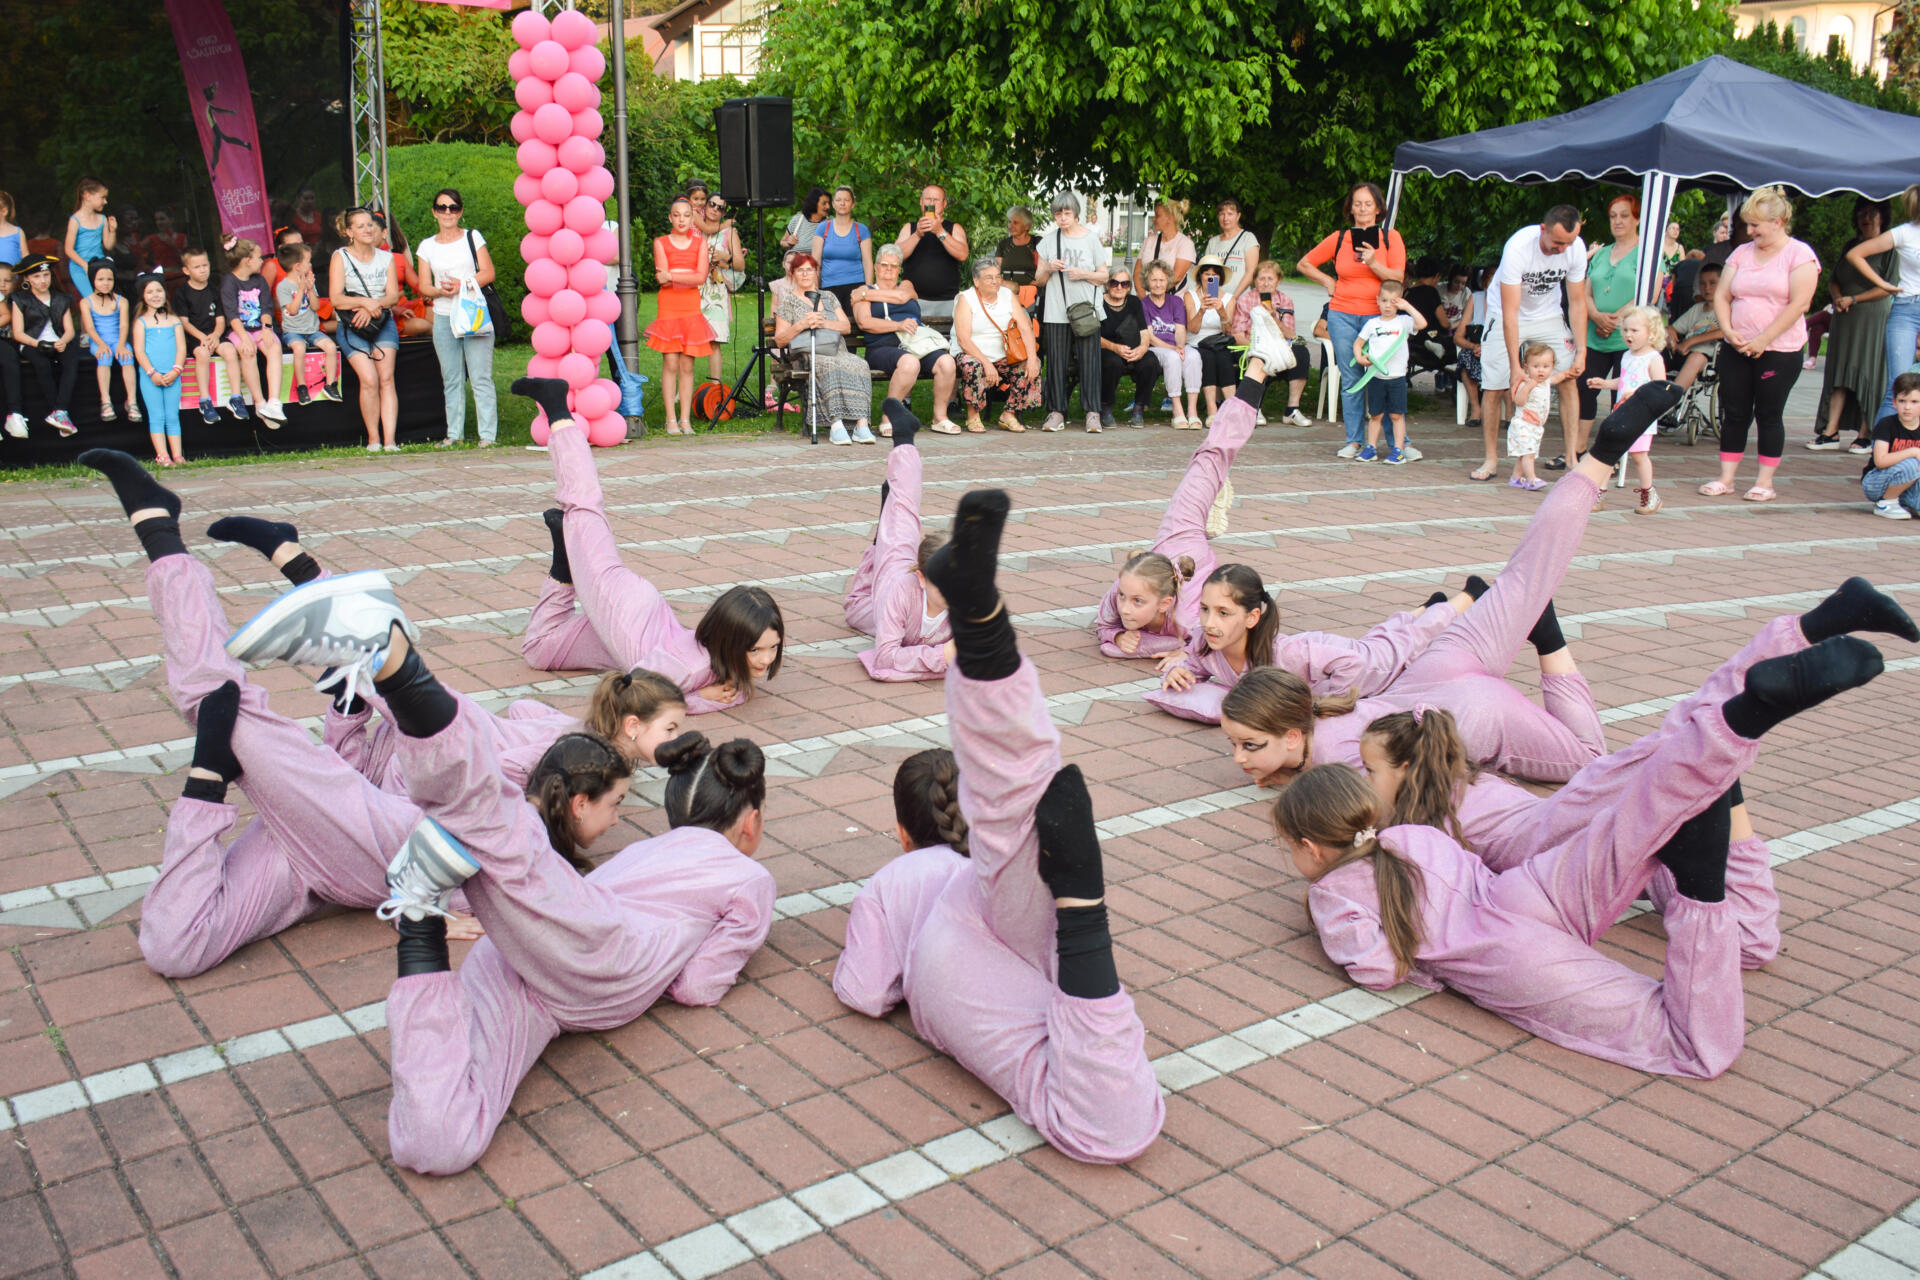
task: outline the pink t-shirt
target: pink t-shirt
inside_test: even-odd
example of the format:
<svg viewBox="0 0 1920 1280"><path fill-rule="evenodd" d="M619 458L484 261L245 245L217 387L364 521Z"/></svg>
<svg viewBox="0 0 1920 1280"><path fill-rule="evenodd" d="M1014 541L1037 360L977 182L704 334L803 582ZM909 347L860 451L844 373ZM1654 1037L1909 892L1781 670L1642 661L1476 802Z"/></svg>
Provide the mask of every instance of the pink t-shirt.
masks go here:
<svg viewBox="0 0 1920 1280"><path fill-rule="evenodd" d="M1757 264L1754 244L1742 244L1731 253L1726 264L1735 272L1730 286L1731 301L1730 316L1735 332L1743 337L1756 336L1773 323L1790 300L1790 273L1802 264L1819 264L1815 251L1801 240L1791 238L1767 263ZM1804 314L1769 345L1769 351L1795 352L1806 345L1808 337Z"/></svg>

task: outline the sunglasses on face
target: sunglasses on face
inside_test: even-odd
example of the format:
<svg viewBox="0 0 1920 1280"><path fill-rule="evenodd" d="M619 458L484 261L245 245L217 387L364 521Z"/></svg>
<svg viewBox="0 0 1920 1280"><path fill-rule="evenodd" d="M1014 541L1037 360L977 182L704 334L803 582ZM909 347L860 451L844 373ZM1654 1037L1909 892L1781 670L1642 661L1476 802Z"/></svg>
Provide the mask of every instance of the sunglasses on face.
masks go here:
<svg viewBox="0 0 1920 1280"><path fill-rule="evenodd" d="M437 203L433 206L434 212L460 212L462 209L462 205L455 203Z"/></svg>
<svg viewBox="0 0 1920 1280"><path fill-rule="evenodd" d="M1107 281L1108 288L1115 289L1128 290L1132 287L1130 280L1118 279Z"/></svg>

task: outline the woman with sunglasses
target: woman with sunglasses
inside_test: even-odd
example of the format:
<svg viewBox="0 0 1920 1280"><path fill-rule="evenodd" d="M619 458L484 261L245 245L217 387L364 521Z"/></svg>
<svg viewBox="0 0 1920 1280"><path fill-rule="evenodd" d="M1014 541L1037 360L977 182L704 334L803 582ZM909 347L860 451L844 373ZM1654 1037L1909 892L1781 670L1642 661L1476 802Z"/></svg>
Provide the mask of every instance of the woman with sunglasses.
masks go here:
<svg viewBox="0 0 1920 1280"><path fill-rule="evenodd" d="M446 446L463 442L467 383L472 384L476 415L476 432L481 448L496 444L498 413L492 370L495 333L457 337L454 328L456 302L466 281L484 287L495 280L495 269L482 233L461 227L463 201L457 189L443 188L435 194L432 206L438 233L420 243L417 250L420 292L433 303L432 338L442 376L447 427Z"/></svg>
<svg viewBox="0 0 1920 1280"><path fill-rule="evenodd" d="M1115 426L1114 406L1122 377L1133 381L1134 397L1128 425L1135 428L1145 427L1145 411L1161 371L1158 361L1152 356L1146 317L1139 300L1134 296L1132 274L1124 265L1113 265L1109 270L1101 305L1101 424L1105 427Z"/></svg>

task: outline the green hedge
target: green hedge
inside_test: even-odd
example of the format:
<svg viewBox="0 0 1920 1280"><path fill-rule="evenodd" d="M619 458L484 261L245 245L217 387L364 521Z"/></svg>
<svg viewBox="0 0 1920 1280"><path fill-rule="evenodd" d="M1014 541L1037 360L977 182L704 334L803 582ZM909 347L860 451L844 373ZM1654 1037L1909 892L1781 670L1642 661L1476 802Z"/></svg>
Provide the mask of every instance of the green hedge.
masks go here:
<svg viewBox="0 0 1920 1280"><path fill-rule="evenodd" d="M391 148L387 158L391 201L411 247L438 231L431 209L433 193L444 186L460 190L464 205L463 224L484 235L494 262L500 295L517 317L519 305L525 294L524 265L518 244L526 232L524 212L513 196L513 183L519 172L514 146L454 142L425 144Z"/></svg>

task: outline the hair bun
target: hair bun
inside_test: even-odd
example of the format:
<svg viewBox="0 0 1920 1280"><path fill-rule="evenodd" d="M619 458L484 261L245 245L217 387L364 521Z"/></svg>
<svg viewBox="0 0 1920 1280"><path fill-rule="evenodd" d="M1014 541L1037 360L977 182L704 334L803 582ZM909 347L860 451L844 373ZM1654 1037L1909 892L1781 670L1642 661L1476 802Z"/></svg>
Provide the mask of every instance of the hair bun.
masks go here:
<svg viewBox="0 0 1920 1280"><path fill-rule="evenodd" d="M736 738L720 745L713 753L713 766L717 775L732 788L751 783L764 775L765 755L756 743L744 738Z"/></svg>
<svg viewBox="0 0 1920 1280"><path fill-rule="evenodd" d="M656 763L674 776L691 772L698 768L713 749L705 734L695 730L689 730L661 745L655 752Z"/></svg>
<svg viewBox="0 0 1920 1280"><path fill-rule="evenodd" d="M1197 567L1194 558L1189 555L1181 555L1175 559L1174 563L1183 581L1190 581L1194 575Z"/></svg>

